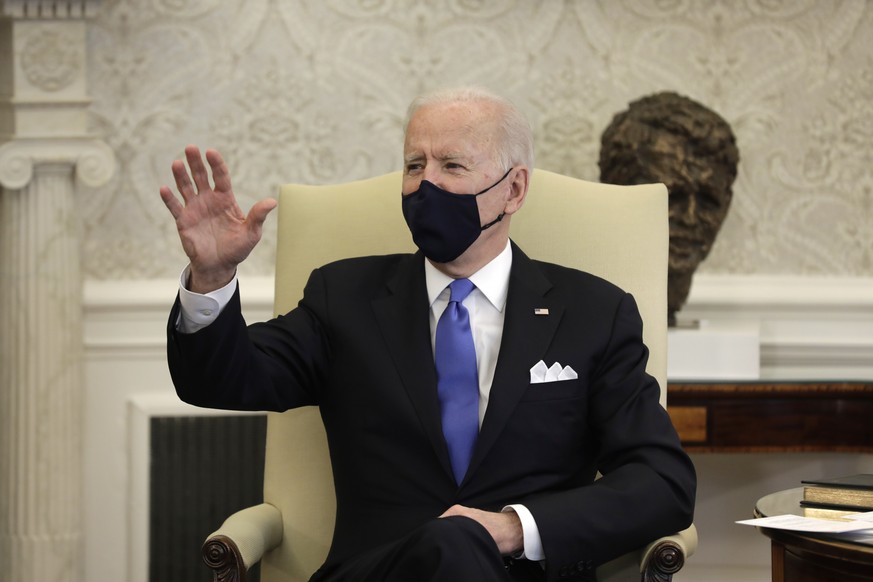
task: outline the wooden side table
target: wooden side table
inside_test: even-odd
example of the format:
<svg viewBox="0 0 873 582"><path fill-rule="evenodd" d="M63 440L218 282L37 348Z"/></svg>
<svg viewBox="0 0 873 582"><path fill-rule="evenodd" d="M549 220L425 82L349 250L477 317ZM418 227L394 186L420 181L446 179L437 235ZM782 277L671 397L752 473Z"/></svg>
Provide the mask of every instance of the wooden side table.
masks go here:
<svg viewBox="0 0 873 582"><path fill-rule="evenodd" d="M873 452L873 381L820 381L798 382L776 381L712 382L669 382L667 396L668 410L687 452L782 452L805 451Z"/></svg>
<svg viewBox="0 0 873 582"><path fill-rule="evenodd" d="M772 565L772 582L873 582L873 534L865 541L853 540L837 535L818 535L774 529L760 528L761 532L771 539ZM766 495L756 503L755 516L760 517L790 514L803 515L803 509L800 505L802 487Z"/></svg>

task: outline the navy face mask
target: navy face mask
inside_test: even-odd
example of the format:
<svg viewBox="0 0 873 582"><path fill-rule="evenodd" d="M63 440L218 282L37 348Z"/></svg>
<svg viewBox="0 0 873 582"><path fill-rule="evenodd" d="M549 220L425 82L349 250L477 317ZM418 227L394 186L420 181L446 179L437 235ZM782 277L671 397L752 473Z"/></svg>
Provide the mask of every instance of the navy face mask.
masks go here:
<svg viewBox="0 0 873 582"><path fill-rule="evenodd" d="M466 251L480 235L484 231L503 219L505 213L501 213L496 219L484 225L480 225L477 197L487 192L496 186L508 176L512 169L511 167L499 180L487 188L475 194L457 194L446 191L426 180L422 180L418 190L408 195L402 196L402 211L415 243L427 258L439 264L453 261Z"/></svg>

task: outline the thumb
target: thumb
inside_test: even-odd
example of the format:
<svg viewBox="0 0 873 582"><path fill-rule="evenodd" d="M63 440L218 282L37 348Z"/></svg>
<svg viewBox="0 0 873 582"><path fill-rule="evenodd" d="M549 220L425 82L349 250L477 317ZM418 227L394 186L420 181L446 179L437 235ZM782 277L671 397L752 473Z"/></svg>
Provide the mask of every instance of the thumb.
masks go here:
<svg viewBox="0 0 873 582"><path fill-rule="evenodd" d="M275 199L271 198L262 200L253 205L249 212L246 220L249 222L252 228L260 228L265 221L268 215L273 209L277 207L278 203Z"/></svg>

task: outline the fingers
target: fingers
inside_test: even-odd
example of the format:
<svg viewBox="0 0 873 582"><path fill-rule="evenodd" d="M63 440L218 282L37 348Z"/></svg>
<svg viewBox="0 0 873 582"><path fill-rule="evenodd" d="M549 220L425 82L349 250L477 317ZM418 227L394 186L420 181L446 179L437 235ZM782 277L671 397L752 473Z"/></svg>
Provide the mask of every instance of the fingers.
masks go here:
<svg viewBox="0 0 873 582"><path fill-rule="evenodd" d="M204 192L210 189L209 176L201 155L199 149L195 145L190 145L185 148L185 154L194 183L197 188L197 192Z"/></svg>
<svg viewBox="0 0 873 582"><path fill-rule="evenodd" d="M269 198L254 204L245 218L236 204L232 191L230 174L221 154L213 149L206 149L205 158L210 167L215 187L214 192L231 195L228 199L233 207L233 212L239 220L246 220L252 233L258 235L268 215L279 203L274 199ZM173 161L171 167L175 183L187 207L198 195L211 191L209 173L197 146L190 145L185 148L186 165L181 159ZM184 207L167 186L162 186L159 191L163 202L177 221L184 211Z"/></svg>
<svg viewBox="0 0 873 582"><path fill-rule="evenodd" d="M216 191L231 193L232 189L230 174L226 165L222 157L219 152L213 149L206 149L205 156L207 161L212 171L212 176Z"/></svg>
<svg viewBox="0 0 873 582"><path fill-rule="evenodd" d="M189 145L184 149L187 165L181 160L173 160L171 167L178 190L187 205L192 199L200 193L210 190L209 175L200 153L199 148L194 145ZM220 154L214 150L207 150L206 155L212 169L214 178L216 182L216 189L230 193L230 177L226 166ZM221 187L217 187L220 182Z"/></svg>
<svg viewBox="0 0 873 582"><path fill-rule="evenodd" d="M197 192L192 184L185 163L179 160L174 160L171 165L171 169L178 189L186 204L197 195Z"/></svg>
<svg viewBox="0 0 873 582"><path fill-rule="evenodd" d="M190 173L190 178L183 162L178 160L173 162L173 172L180 190L184 196L197 194L211 189L209 173L197 146L190 145L185 148L185 155ZM226 164L218 150L208 149L205 153L206 160L210 167L216 191L230 193L232 189L230 174ZM193 187L190 181L193 177Z"/></svg>
<svg viewBox="0 0 873 582"><path fill-rule="evenodd" d="M470 508L457 504L450 507L441 515L438 517L461 516L471 517L473 510Z"/></svg>
<svg viewBox="0 0 873 582"><path fill-rule="evenodd" d="M159 191L161 198L168 209L171 213L174 219L178 219L184 209L168 186L161 186Z"/></svg>
<svg viewBox="0 0 873 582"><path fill-rule="evenodd" d="M190 203L192 199L198 195L198 191L201 190L199 183L196 189L189 176L188 169L183 161L179 160L174 160L171 165L171 169L177 188L183 199L186 205ZM170 211L174 218L178 220L184 209L182 205L177 199L168 186L162 186L160 189L160 195L164 203ZM185 148L185 152L189 165L197 165L198 161L201 169L201 173L205 173L197 146L189 146ZM206 180L208 188L208 176Z"/></svg>
<svg viewBox="0 0 873 582"><path fill-rule="evenodd" d="M446 510L440 517L459 516L467 517L478 522L490 533L502 555L507 555L523 549L523 530L520 519L514 511L502 512L491 512L459 505L454 505Z"/></svg>

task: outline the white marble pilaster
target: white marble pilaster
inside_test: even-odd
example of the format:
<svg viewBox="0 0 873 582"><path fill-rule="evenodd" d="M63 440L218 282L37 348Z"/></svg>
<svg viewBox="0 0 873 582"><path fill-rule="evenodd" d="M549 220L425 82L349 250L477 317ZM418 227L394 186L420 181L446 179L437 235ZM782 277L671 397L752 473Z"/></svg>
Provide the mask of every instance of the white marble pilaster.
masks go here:
<svg viewBox="0 0 873 582"><path fill-rule="evenodd" d="M0 199L3 239L0 252L4 283L0 288L0 327L2 335L0 354L0 428L4 450L0 451L0 488L3 492L2 531L0 535L0 560L4 565L0 576L8 580L81 580L80 556L83 542L81 504L82 359L79 255L70 184L71 164L42 165L26 188L4 191Z"/></svg>
<svg viewBox="0 0 873 582"><path fill-rule="evenodd" d="M87 93L85 89L85 16L96 9L96 2L7 1L0 4L0 150L0 384L0 582L28 580L77 582L83 579L82 456L83 404L82 276L80 266L79 218L76 211L77 187L105 183L113 171L113 155L106 145L86 135Z"/></svg>

